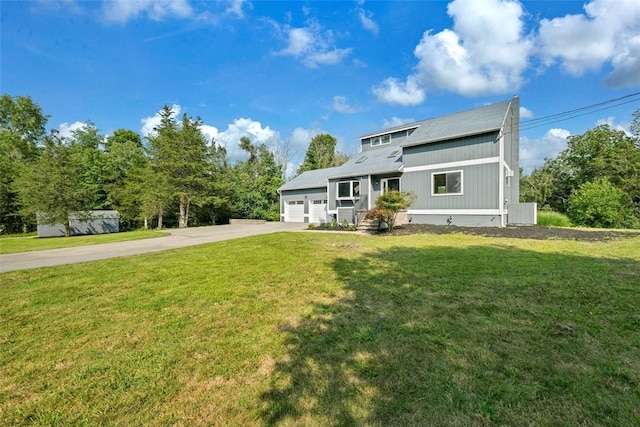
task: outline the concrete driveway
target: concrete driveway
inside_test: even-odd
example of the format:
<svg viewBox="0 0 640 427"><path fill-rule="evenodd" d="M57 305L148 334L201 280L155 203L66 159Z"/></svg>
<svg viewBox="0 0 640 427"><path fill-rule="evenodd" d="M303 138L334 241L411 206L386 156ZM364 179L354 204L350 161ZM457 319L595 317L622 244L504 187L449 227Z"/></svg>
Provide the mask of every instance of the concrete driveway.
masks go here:
<svg viewBox="0 0 640 427"><path fill-rule="evenodd" d="M301 231L307 228L307 224L297 223L279 223L247 224L224 225L165 230L171 233L169 236L140 240L39 251L0 255L0 273L5 272L76 263L141 254L202 244L238 238L284 231Z"/></svg>

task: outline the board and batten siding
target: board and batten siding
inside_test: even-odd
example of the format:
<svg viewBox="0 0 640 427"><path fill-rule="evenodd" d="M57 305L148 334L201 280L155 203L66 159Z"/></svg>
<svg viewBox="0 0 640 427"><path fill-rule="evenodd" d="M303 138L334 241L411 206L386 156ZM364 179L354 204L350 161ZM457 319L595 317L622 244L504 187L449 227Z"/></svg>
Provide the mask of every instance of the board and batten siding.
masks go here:
<svg viewBox="0 0 640 427"><path fill-rule="evenodd" d="M328 195L328 203L327 208L330 213L336 213L336 209L340 207L351 207L355 205L352 200L337 200L337 183L345 181L360 181L360 197L368 197L369 189L369 176L358 176L354 177L337 179L333 178L329 180L328 189L324 188Z"/></svg>
<svg viewBox="0 0 640 427"><path fill-rule="evenodd" d="M498 185L499 167L498 162L484 164L423 170L414 172L405 172L402 177L402 189L414 192L417 197L410 210L439 209L497 209L499 193ZM451 171L462 171L462 195L432 195L431 181L433 173L442 173Z"/></svg>
<svg viewBox="0 0 640 427"><path fill-rule="evenodd" d="M498 132L490 133L447 141L431 143L404 148L402 160L405 168L462 161L485 158L490 158L499 156Z"/></svg>

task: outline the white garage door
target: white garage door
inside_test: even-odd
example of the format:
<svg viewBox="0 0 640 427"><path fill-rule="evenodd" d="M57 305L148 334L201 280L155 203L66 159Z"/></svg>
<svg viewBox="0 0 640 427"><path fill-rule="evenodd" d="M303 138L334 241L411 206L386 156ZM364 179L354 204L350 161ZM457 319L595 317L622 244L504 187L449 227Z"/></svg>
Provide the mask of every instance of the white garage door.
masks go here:
<svg viewBox="0 0 640 427"><path fill-rule="evenodd" d="M314 223L322 223L326 221L327 214L326 209L327 204L327 200L316 199L318 200L311 200L309 210L310 214L310 218L309 222Z"/></svg>
<svg viewBox="0 0 640 427"><path fill-rule="evenodd" d="M285 222L304 222L304 200L290 200L285 203L284 214L284 218Z"/></svg>

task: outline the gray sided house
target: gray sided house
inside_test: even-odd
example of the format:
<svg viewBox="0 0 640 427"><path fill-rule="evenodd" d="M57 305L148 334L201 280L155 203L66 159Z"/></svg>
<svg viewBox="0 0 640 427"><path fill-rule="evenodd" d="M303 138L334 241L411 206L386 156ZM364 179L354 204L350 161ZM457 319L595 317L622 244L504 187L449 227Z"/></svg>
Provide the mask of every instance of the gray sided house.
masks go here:
<svg viewBox="0 0 640 427"><path fill-rule="evenodd" d="M281 202L281 221L319 223L335 218L339 222L359 223L365 211L373 207L378 196L388 190L410 191L416 195L416 199L407 211L407 218L410 223L470 226L505 226L509 224L536 224L536 205L519 203L519 99L515 97L511 100L367 134L360 137L361 152L342 166L306 172L289 181L279 189Z"/></svg>
<svg viewBox="0 0 640 427"><path fill-rule="evenodd" d="M119 232L119 222L120 216L118 211L112 210L94 210L89 212L91 217L87 219L80 218L76 216L70 216L70 227L72 236L79 235L104 234L109 233L115 233ZM65 226L62 224L44 224L38 219L37 229L38 237L54 237L65 236Z"/></svg>

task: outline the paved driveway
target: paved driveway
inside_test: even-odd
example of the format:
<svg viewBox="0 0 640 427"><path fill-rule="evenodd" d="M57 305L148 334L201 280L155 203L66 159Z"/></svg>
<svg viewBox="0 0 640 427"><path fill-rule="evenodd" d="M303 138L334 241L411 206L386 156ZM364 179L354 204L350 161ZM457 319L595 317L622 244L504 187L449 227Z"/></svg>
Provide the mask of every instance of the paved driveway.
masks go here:
<svg viewBox="0 0 640 427"><path fill-rule="evenodd" d="M300 231L305 229L307 225L299 223L266 223L262 224L245 224L225 225L165 230L171 233L169 236L139 240L69 248L0 255L0 273L4 272L76 263L140 254L184 247L225 240L284 231Z"/></svg>

